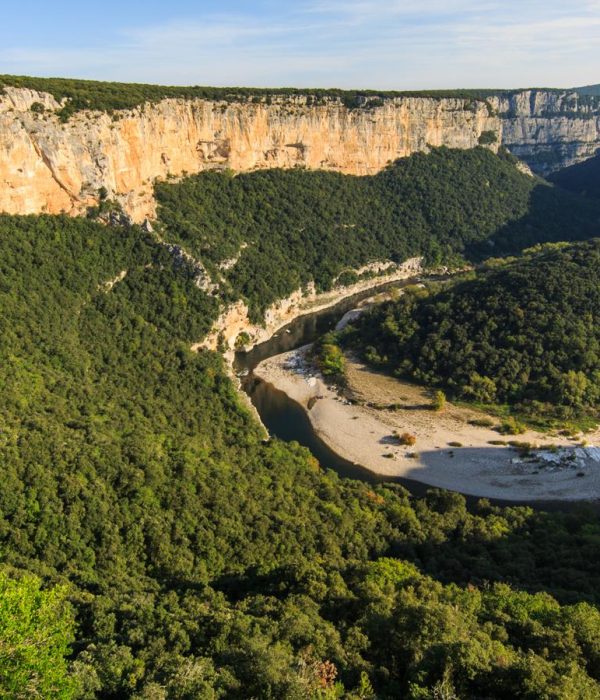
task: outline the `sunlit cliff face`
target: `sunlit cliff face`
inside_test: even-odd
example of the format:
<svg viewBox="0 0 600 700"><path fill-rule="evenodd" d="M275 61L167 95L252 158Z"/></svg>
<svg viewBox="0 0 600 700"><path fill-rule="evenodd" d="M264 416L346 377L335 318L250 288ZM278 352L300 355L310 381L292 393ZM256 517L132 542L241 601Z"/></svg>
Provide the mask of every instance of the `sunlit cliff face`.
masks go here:
<svg viewBox="0 0 600 700"><path fill-rule="evenodd" d="M154 217L153 181L214 168L229 168L237 172L272 167L323 169L358 175L374 174L393 161L434 145L468 149L477 145L486 133L497 139L487 146L494 149L502 142L542 174L590 157L600 145L600 115L572 112L572 98L562 93L523 92L510 98L491 98L486 102L457 98L404 97L387 100L381 105L351 110L333 98L318 105L308 105L303 97L278 97L267 103L169 99L112 115L91 111L77 113L65 124L54 114L61 106L48 94L8 87L0 98L0 211L11 213L80 213L96 202L100 188L119 201L135 222ZM44 106L44 112L30 110L36 101Z"/></svg>

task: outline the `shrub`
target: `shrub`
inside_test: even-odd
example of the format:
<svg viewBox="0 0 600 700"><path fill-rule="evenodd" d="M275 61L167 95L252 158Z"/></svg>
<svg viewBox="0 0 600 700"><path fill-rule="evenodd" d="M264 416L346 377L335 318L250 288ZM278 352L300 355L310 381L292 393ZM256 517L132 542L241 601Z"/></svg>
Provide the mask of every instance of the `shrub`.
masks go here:
<svg viewBox="0 0 600 700"><path fill-rule="evenodd" d="M498 140L496 132L492 130L488 130L481 133L478 140L479 145L490 145L498 142Z"/></svg>
<svg viewBox="0 0 600 700"><path fill-rule="evenodd" d="M4 572L0 572L0 698L22 698L31 697L69 699L75 696L75 685L69 677L66 658L70 652L70 645L74 637L74 625L73 612L68 602L66 586L43 590L41 580L31 575L26 575L16 579L10 577Z"/></svg>
<svg viewBox="0 0 600 700"><path fill-rule="evenodd" d="M338 343L338 336L335 332L331 332L324 335L315 345L315 358L319 368L324 376L329 377L339 377L343 376L345 369L345 358L341 349Z"/></svg>
<svg viewBox="0 0 600 700"><path fill-rule="evenodd" d="M437 390L434 395L431 407L433 411L440 412L445 408L446 404L446 396L444 392L440 390Z"/></svg>
<svg viewBox="0 0 600 700"><path fill-rule="evenodd" d="M512 415L503 420L501 424L497 429L501 434L510 435L517 435L526 432L526 426L521 422L516 420Z"/></svg>
<svg viewBox="0 0 600 700"><path fill-rule="evenodd" d="M369 363L375 365L381 364L385 363L386 359L381 357L373 346L367 346L364 353L365 360Z"/></svg>
<svg viewBox="0 0 600 700"><path fill-rule="evenodd" d="M515 440L511 440L507 443L512 447L514 447L518 451L521 456L526 456L530 455L534 447L531 443L522 441Z"/></svg>
<svg viewBox="0 0 600 700"><path fill-rule="evenodd" d="M337 286L343 287L352 285L358 282L359 278L358 274L352 270L344 270L338 277L336 281Z"/></svg>
<svg viewBox="0 0 600 700"><path fill-rule="evenodd" d="M480 375L478 372L472 372L470 376L470 384L466 384L462 389L464 396L473 400L489 403L495 401L497 390L495 382L489 377Z"/></svg>
<svg viewBox="0 0 600 700"><path fill-rule="evenodd" d="M235 349L240 350L244 348L251 340L250 336L247 332L243 331L237 335L235 342Z"/></svg>
<svg viewBox="0 0 600 700"><path fill-rule="evenodd" d="M482 418L478 418L469 420L468 423L471 425L479 427L487 427L491 428L495 425L495 421L490 418L484 417Z"/></svg>
<svg viewBox="0 0 600 700"><path fill-rule="evenodd" d="M416 436L411 434L407 432L400 434L396 434L399 444L407 446L413 446L416 442Z"/></svg>

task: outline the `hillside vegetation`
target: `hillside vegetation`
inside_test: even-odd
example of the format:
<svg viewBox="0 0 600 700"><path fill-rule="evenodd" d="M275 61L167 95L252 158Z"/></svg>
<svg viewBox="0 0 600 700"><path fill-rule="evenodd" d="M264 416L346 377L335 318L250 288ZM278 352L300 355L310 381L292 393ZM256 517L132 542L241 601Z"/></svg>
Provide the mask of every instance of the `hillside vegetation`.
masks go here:
<svg viewBox="0 0 600 700"><path fill-rule="evenodd" d="M577 88L575 88L575 91L582 95L600 96L600 84L592 84L594 85L589 85Z"/></svg>
<svg viewBox="0 0 600 700"><path fill-rule="evenodd" d="M560 170L552 174L548 179L552 182L560 187L587 197L600 199L600 151L596 156L580 163Z"/></svg>
<svg viewBox="0 0 600 700"><path fill-rule="evenodd" d="M67 100L60 116L66 119L73 114L84 109L107 111L132 109L146 103L154 103L166 98L202 99L231 102L246 101L270 102L277 97L306 97L309 104L321 104L328 99L337 99L349 108L361 108L380 105L384 100L399 97L461 98L465 100L465 108L469 108L473 101L485 101L487 97L499 94L509 95L518 91L494 90L468 90L390 91L301 88L284 87L280 88L186 86L164 86L152 84L124 83L62 78L43 78L26 76L0 75L0 86L21 87L52 94L57 101Z"/></svg>
<svg viewBox="0 0 600 700"><path fill-rule="evenodd" d="M358 320L352 337L368 360L389 367L394 373L447 389L452 396L484 402L517 404L534 414L554 411L565 419L586 411L596 416L600 404L600 240L571 245L553 245L504 265L480 273L473 278L432 292L417 290L379 307Z"/></svg>
<svg viewBox="0 0 600 700"><path fill-rule="evenodd" d="M229 173L205 172L176 183L162 183L155 185L160 217L166 239L182 244L208 267L215 278L224 277L232 298L246 299L254 319L259 320L268 305L314 280L319 290L329 289L341 273L378 259L390 259L400 262L413 256L424 256L426 265L450 264L519 250L541 241L587 238L600 233L600 203L587 201L520 172L513 157L506 153L496 155L481 147L470 150L433 149L429 154L418 153L400 160L375 176L359 177L321 171L291 170L270 170L233 176ZM237 258L237 263L221 274L217 268L219 263ZM347 271L343 278L346 283L355 278Z"/></svg>
<svg viewBox="0 0 600 700"><path fill-rule="evenodd" d="M110 228L77 218L1 216L0 221L0 460L0 622L0 662L8 655L12 666L0 665L0 694L6 697L182 699L187 698L436 698L445 697L593 699L600 695L598 516L592 512L544 514L525 508L497 509L484 502L471 514L460 496L433 491L419 501L393 485L375 487L324 473L305 449L273 440L265 443L255 422L240 404L217 354L188 350L206 331L217 312L215 301L195 286L192 270L138 228Z"/></svg>

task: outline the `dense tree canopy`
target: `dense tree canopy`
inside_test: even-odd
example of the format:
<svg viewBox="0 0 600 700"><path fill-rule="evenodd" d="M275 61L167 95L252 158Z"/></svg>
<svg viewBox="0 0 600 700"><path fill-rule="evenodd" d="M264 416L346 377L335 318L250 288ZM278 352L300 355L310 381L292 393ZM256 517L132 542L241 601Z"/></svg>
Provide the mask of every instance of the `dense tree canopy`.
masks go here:
<svg viewBox="0 0 600 700"><path fill-rule="evenodd" d="M4 86L21 87L52 94L58 102L66 100L60 115L66 118L79 110L88 109L104 111L131 109L147 102L156 102L166 98L223 100L228 102L237 101L270 101L276 97L306 97L309 104L320 104L327 98L340 99L349 109L381 104L383 100L398 97L433 97L437 98L452 97L465 99L465 109L469 109L474 101L483 101L491 95L510 95L516 91L497 90L467 90L392 91L323 89L226 87L190 86L164 86L151 84L125 83L62 78L43 78L27 76L0 75L0 89Z"/></svg>
<svg viewBox="0 0 600 700"><path fill-rule="evenodd" d="M184 245L205 263L216 278L223 275L234 297L246 299L256 320L269 304L314 280L319 289L328 289L342 272L382 258L401 261L420 254L431 265L515 251L542 241L586 238L600 233L600 206L519 172L511 155L503 153L497 156L482 147L467 151L438 148L428 154L418 153L400 160L376 176L364 177L300 170L271 170L231 176L227 173L205 172L176 183L161 183L156 186L160 217L169 239ZM238 258L237 263L220 272L217 264Z"/></svg>
<svg viewBox="0 0 600 700"><path fill-rule="evenodd" d="M585 196L600 199L600 152L593 157L574 165L560 170L550 176L549 180L560 187Z"/></svg>
<svg viewBox="0 0 600 700"><path fill-rule="evenodd" d="M265 443L255 422L240 404L217 354L190 352L189 345L203 336L217 312L215 301L196 287L191 270L138 228L109 228L76 218L4 216L0 218L0 464L0 561L28 583L19 594L25 610L33 599L42 608L67 592L75 613L75 638L69 655L69 617L41 617L62 629L51 654L17 660L16 674L52 658L59 675L66 654L75 697L134 698L435 698L454 691L462 697L594 698L599 696L599 519L593 512L549 515L524 508L498 509L484 502L471 514L460 496L434 491L419 501L394 485L371 486L324 473L305 449L273 440ZM25 571L40 577L48 588L40 590Z"/></svg>
<svg viewBox="0 0 600 700"><path fill-rule="evenodd" d="M429 292L418 289L375 309L360 320L351 336L369 360L386 365L398 374L432 385L445 387L455 396L487 402L529 403L533 409L540 408L535 402L547 402L561 407L562 415L569 416L581 408L597 412L600 399L600 239L573 245L560 244L533 250L521 259L481 272L473 278Z"/></svg>
<svg viewBox="0 0 600 700"><path fill-rule="evenodd" d="M600 97L600 84L595 84L579 87L574 90L581 95L587 95Z"/></svg>
<svg viewBox="0 0 600 700"><path fill-rule="evenodd" d="M69 644L74 640L74 627L72 610L66 599L67 592L65 587L56 587L50 590L41 590L41 580L30 575L14 578L0 570L0 697L26 700L34 697L67 700L73 697L76 691L75 683L68 675L66 656L69 651Z"/></svg>

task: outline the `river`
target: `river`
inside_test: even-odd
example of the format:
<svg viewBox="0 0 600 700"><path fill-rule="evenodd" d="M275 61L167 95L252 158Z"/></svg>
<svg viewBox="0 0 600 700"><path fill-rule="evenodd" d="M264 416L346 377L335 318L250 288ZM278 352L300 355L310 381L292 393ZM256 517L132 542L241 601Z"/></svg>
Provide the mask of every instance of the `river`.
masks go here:
<svg viewBox="0 0 600 700"><path fill-rule="evenodd" d="M250 352L237 352L234 361L234 370L238 375L242 374L241 387L249 396L269 434L285 441L296 441L310 450L323 468L333 470L343 477L358 479L369 483L398 482L415 496L423 496L432 486L410 479L392 478L376 474L358 464L353 463L341 457L329 448L315 433L304 408L291 399L286 394L253 375L254 368L265 359L290 351L313 342L322 335L335 328L340 319L361 301L391 288L400 289L420 281L419 277L404 280L375 287L345 299L326 309L299 317L277 332L271 339L256 346ZM577 502L551 501L514 502L490 499L495 505L528 505L536 509L549 510L573 510L581 506ZM473 507L480 498L464 494L469 507Z"/></svg>

